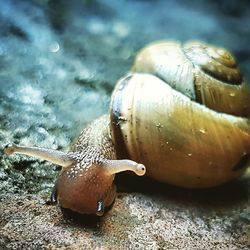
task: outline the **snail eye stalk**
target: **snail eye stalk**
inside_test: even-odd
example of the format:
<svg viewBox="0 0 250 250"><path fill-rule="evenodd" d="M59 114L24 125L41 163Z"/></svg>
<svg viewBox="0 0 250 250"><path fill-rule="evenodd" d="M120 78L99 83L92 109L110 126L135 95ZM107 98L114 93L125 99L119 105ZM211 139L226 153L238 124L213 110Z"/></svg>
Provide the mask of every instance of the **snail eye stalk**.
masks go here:
<svg viewBox="0 0 250 250"><path fill-rule="evenodd" d="M66 167L74 163L74 159L72 158L66 153L60 151L49 149L37 147L32 147L18 146L13 144L9 144L5 146L4 151L7 155L14 154L21 154L39 158L53 163L60 166L65 167Z"/></svg>
<svg viewBox="0 0 250 250"><path fill-rule="evenodd" d="M123 159L125 160L107 160L103 161L102 165L105 167L107 172L111 175L121 172L126 171L131 171L135 173L135 174L139 176L143 176L146 172L146 169L144 165L131 160Z"/></svg>

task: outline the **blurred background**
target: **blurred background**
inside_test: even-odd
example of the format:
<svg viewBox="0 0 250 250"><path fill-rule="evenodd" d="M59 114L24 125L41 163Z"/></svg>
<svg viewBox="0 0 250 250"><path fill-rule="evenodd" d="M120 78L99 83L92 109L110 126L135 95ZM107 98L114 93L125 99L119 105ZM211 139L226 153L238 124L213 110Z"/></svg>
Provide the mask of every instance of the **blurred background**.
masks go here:
<svg viewBox="0 0 250 250"><path fill-rule="evenodd" d="M129 70L133 59L137 51L148 43L160 39L176 39L182 41L197 39L227 48L234 53L245 76L250 80L250 10L247 0L235 1L208 1L196 0L192 1L160 0L121 0L117 1L103 0L0 0L0 119L1 123L0 140L28 143L21 140L30 140L34 144L65 147L73 136L90 120L107 111L111 92L116 81ZM29 135L24 139L23 133L28 131ZM52 135L48 138L44 141L47 133ZM10 133L7 137L6 132Z"/></svg>
<svg viewBox="0 0 250 250"><path fill-rule="evenodd" d="M184 41L192 39L197 39L227 48L234 53L245 77L250 80L250 10L247 0L235 1L210 1L194 0L190 1L162 0L122 0L118 1L102 0L0 0L0 147L10 142L25 145L30 145L68 150L72 140L88 122L102 114L107 112L111 93L116 81L130 69L134 57L137 51L148 43L156 40L167 39ZM6 173L6 161L1 160L0 178L5 181L1 188L5 190L22 190L26 188L30 191L48 191L52 186L50 178L54 178L55 174L48 163L48 168L40 168L34 167L34 160L21 156L9 160L11 165L31 165L30 179L26 176L26 181L20 179L20 173L16 172L18 185L13 185L13 179L6 181L7 176L13 174L12 170Z"/></svg>
<svg viewBox="0 0 250 250"><path fill-rule="evenodd" d="M0 0L0 147L10 142L25 145L30 145L68 150L72 140L88 122L108 111L110 96L117 80L129 70L137 51L148 43L156 40L167 39L184 41L192 39L196 39L227 48L235 54L241 69L246 78L250 80L250 10L247 0L235 1L217 1L135 0L122 0L118 1L102 0ZM51 179L56 175L48 163L48 168L32 168L34 161L23 156L16 156L9 165L31 165L30 179L26 176L26 183L18 178L19 185L13 185L11 179L1 186L5 190L22 190L26 188L30 191L48 191L51 187ZM0 169L0 178L6 181L7 176L13 172L6 173L6 161L2 162L4 168Z"/></svg>

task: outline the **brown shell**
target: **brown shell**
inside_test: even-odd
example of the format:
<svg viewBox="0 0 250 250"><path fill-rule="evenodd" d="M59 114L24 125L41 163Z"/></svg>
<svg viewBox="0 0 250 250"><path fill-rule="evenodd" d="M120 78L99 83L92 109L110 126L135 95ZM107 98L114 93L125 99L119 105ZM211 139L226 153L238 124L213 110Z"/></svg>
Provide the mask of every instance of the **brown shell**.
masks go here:
<svg viewBox="0 0 250 250"><path fill-rule="evenodd" d="M155 75L165 81L175 89L183 93L192 99L203 104L212 109L221 112L246 117L250 117L250 94L247 88L247 85L240 72L232 55L224 49L212 46L199 42L190 42L183 44L172 42L166 42L162 41L148 46L141 51L136 57L132 71L150 73Z"/></svg>
<svg viewBox="0 0 250 250"><path fill-rule="evenodd" d="M141 51L136 58L130 74L121 79L117 84L112 96L110 113L112 122L111 131L116 148L118 157L131 159L143 163L147 169L147 175L157 180L184 187L198 188L215 186L229 181L241 175L250 164L250 119L240 117L249 117L250 111L250 93L232 55L226 50L197 42L190 42L183 45L179 43L162 41L148 46Z"/></svg>
<svg viewBox="0 0 250 250"><path fill-rule="evenodd" d="M241 175L249 164L250 156L250 124L248 119L236 117L231 115L219 113L191 100L181 93L175 90L157 77L147 74L138 74L134 73L125 77L119 81L112 96L111 107L112 133L118 156L121 158L127 158L143 163L146 167L147 171L147 175L157 180L184 187L197 188L216 186L231 180Z"/></svg>

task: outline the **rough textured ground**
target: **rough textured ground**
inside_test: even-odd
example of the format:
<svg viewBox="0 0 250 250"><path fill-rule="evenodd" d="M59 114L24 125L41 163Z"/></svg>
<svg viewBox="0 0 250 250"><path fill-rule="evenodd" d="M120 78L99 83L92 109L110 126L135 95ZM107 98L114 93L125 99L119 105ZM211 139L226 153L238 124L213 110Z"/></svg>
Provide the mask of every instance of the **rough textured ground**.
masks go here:
<svg viewBox="0 0 250 250"><path fill-rule="evenodd" d="M247 1L175 1L89 0L49 0L15 1L0 1L0 149L10 142L26 145L33 145L57 149L68 150L72 140L87 123L107 111L110 94L117 79L128 71L136 51L147 43L159 39L177 39L183 41L190 39L199 39L228 48L233 51L246 78L250 81L250 26L250 9ZM0 150L0 249L250 249L250 173L233 183L216 189L197 191L179 189L157 183L150 180L123 175L116 178L119 193L113 208L101 219L74 215L55 206L45 205L58 172L56 167L46 162L23 156L5 156Z"/></svg>
<svg viewBox="0 0 250 250"><path fill-rule="evenodd" d="M220 188L207 191L190 191L177 189L164 185L153 183L148 180L135 180L130 176L120 178L118 182L124 186L131 185L125 192L120 192L112 209L101 219L70 214L66 212L62 213L58 207L44 205L45 201L41 196L28 194L24 195L8 195L1 199L0 214L1 227L0 232L1 237L0 246L4 249L111 249L249 249L250 241L249 182L246 177L240 181Z"/></svg>

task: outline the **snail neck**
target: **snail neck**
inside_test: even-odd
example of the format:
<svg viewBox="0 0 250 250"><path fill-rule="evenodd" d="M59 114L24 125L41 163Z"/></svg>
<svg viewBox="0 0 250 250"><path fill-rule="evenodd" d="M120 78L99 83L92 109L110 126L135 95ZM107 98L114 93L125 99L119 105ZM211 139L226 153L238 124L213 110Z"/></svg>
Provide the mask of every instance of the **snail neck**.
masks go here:
<svg viewBox="0 0 250 250"><path fill-rule="evenodd" d="M113 143L111 137L109 126L109 119L108 115L104 115L99 118L95 120L87 127L82 131L74 145L73 152L73 154L80 154L82 155L89 154L92 159L98 159L96 160L106 159L115 159L116 157L115 148Z"/></svg>
<svg viewBox="0 0 250 250"><path fill-rule="evenodd" d="M113 143L110 131L110 124L108 115L105 115L92 122L87 128L83 130L78 139L76 143L72 153L68 154L77 161L80 165L87 164L92 164L96 166L99 165L106 175L113 175L117 173L129 170L140 176L145 174L146 169L144 165L131 160L125 159L117 159L115 147Z"/></svg>
<svg viewBox="0 0 250 250"><path fill-rule="evenodd" d="M116 154L115 147L112 141L109 122L108 115L104 115L90 124L87 128L83 130L75 144L73 151L66 153L60 151L36 147L28 147L12 145L7 145L4 150L6 154L12 154L14 153L23 154L36 157L64 167L87 169L93 166L99 166L103 173L110 176L123 171L129 170L134 172L138 175L143 175L145 172L145 166L133 161L124 159L122 160L116 160Z"/></svg>

